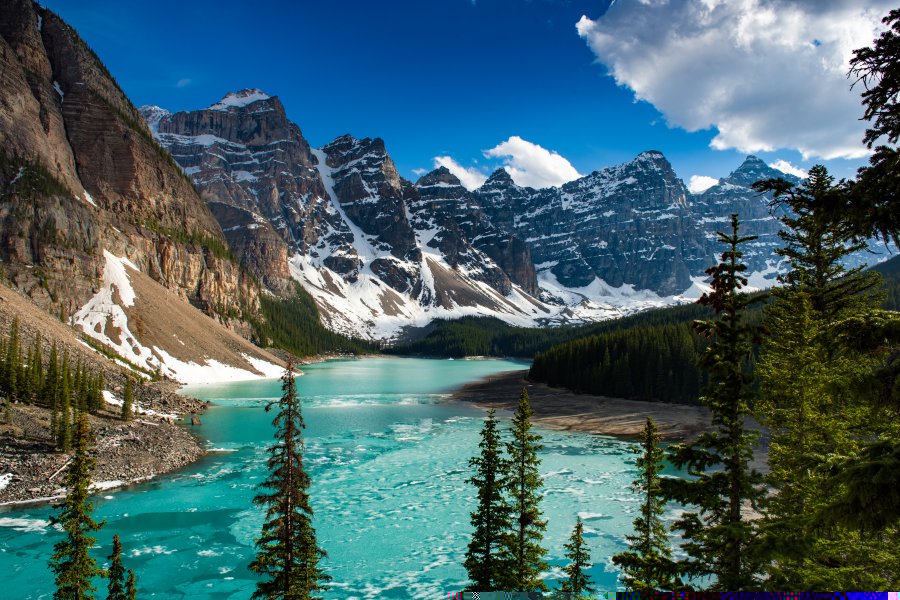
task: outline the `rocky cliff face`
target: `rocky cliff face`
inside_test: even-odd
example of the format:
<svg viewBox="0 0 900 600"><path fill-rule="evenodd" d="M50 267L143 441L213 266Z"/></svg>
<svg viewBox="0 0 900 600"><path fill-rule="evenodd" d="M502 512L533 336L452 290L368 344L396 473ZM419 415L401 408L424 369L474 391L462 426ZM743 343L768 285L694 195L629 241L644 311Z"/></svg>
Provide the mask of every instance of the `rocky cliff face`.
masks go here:
<svg viewBox="0 0 900 600"><path fill-rule="evenodd" d="M530 323L532 315L545 309L528 296L539 291L528 247L514 235L494 227L478 206L477 199L446 172L437 172L414 185L400 176L381 139L358 139L345 134L320 149L310 149L299 128L288 120L280 101L256 89L229 94L207 109L172 114L158 107L142 107L141 112L154 134L197 185L242 263L275 293L290 293L292 280L300 281L316 298L325 321L337 330L368 337L390 337L408 325L425 325L432 317L462 314L496 314Z"/></svg>
<svg viewBox="0 0 900 600"><path fill-rule="evenodd" d="M423 325L433 318L477 314L493 315L521 325L550 324L605 318L694 296L702 290L705 269L715 263L719 248L715 235L737 211L747 233L761 236L747 254L756 285L770 285L777 267L774 255L779 225L769 206L769 198L756 194L749 185L759 179L784 175L752 157L716 186L699 195L691 195L664 156L656 151L644 152L628 163L600 170L560 187L538 190L517 186L505 170L497 170L479 190L469 191L445 168L436 169L413 184L400 176L381 139L342 136L319 149L311 149L278 100L256 89L229 94L205 110L171 114L155 106L140 109L153 132L198 186L242 263L273 291L289 293L293 279L301 282L316 298L326 322L339 331L376 338L391 337L408 325Z"/></svg>
<svg viewBox="0 0 900 600"><path fill-rule="evenodd" d="M739 168L710 188L693 198L694 212L707 240L717 247L717 232L727 230L730 226L730 214L739 214L742 235L756 235L758 239L745 245L744 258L748 265L748 272L757 274L752 284L760 287L774 285L781 259L773 252L783 244L778 235L781 227L778 217L784 214L781 208L770 208L771 194L761 195L751 188L756 181L780 177L795 183L799 183L799 178L774 169L755 156L748 156Z"/></svg>
<svg viewBox="0 0 900 600"><path fill-rule="evenodd" d="M566 288L585 288L598 279L613 287L628 285L635 289L652 291L664 297L684 292L692 283L691 276L700 273L711 258L711 251L692 213L688 191L660 152L644 152L630 163L601 170L557 188L539 190L517 187L505 173L495 173L476 194L492 221L509 232L519 235L531 249L535 263L547 282Z"/></svg>
<svg viewBox="0 0 900 600"><path fill-rule="evenodd" d="M224 315L255 308L257 290L236 264L226 258L224 237L214 217L170 156L158 147L144 121L99 60L71 28L53 13L27 0L9 0L0 15L0 145L4 149L0 174L0 217L3 221L1 252L7 277L49 310L71 314L95 292L104 270L103 249L128 258L142 271L209 314Z"/></svg>

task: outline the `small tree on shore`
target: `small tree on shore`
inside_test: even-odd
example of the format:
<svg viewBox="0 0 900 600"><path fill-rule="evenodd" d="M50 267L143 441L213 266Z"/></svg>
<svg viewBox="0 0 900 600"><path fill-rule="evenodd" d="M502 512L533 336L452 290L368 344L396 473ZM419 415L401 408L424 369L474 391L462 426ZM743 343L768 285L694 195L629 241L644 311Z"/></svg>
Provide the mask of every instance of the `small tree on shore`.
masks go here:
<svg viewBox="0 0 900 600"><path fill-rule="evenodd" d="M113 538L113 546L111 555L107 558L111 561L107 574L108 580L108 591L107 600L126 600L125 577L125 571L121 561L122 547L120 540L119 535L115 534Z"/></svg>
<svg viewBox="0 0 900 600"><path fill-rule="evenodd" d="M54 600L91 600L96 589L92 583L93 579L104 574L90 555L90 551L96 540L92 533L100 530L106 522L95 522L92 517L93 505L88 499L89 488L95 461L89 454L92 437L87 414L81 413L76 431L74 455L66 473L67 496L58 507L59 514L51 518L51 523L62 526L66 537L54 546L54 553L50 560L50 568L56 574Z"/></svg>
<svg viewBox="0 0 900 600"><path fill-rule="evenodd" d="M280 400L267 405L267 411L277 406L278 412L273 421L276 441L268 450L269 477L260 485L263 491L253 498L254 504L265 508L265 519L260 537L256 541L257 555L248 568L262 576L252 598L306 600L318 597L316 592L325 591L330 577L319 568L319 561L327 555L317 544L308 492L311 482L303 464L303 447L302 431L305 426L302 416L293 369L293 363L289 362L282 378L283 395Z"/></svg>
<svg viewBox="0 0 900 600"><path fill-rule="evenodd" d="M561 591L571 597L577 598L592 594L594 590L591 578L586 572L592 565L589 551L583 537L584 531L582 519L577 517L576 523L569 540L564 546L566 558L571 562L563 569L568 578L562 582Z"/></svg>
<svg viewBox="0 0 900 600"><path fill-rule="evenodd" d="M133 570L129 569L126 581L126 600L136 600L137 594L136 582L136 578Z"/></svg>
<svg viewBox="0 0 900 600"><path fill-rule="evenodd" d="M660 590L673 590L680 587L680 582L673 582L671 575L672 567L668 533L662 520L665 504L661 491L661 474L663 467L664 451L659 445L661 438L652 418L648 417L641 435L641 445L634 450L641 453L636 462L638 474L632 485L632 490L641 497L640 515L634 520L635 533L626 537L630 545L629 551L613 555L612 562L623 569L622 579L628 589L638 592L650 592Z"/></svg>
<svg viewBox="0 0 900 600"><path fill-rule="evenodd" d="M471 523L474 529L464 563L474 591L491 591L502 590L502 583L509 579L510 560L506 550L509 545L509 537L512 526L512 510L506 497L509 484L509 460L503 456L503 448L494 409L490 409L481 433L480 454L470 459L469 464L474 473L468 482L476 487L477 507L471 514Z"/></svg>

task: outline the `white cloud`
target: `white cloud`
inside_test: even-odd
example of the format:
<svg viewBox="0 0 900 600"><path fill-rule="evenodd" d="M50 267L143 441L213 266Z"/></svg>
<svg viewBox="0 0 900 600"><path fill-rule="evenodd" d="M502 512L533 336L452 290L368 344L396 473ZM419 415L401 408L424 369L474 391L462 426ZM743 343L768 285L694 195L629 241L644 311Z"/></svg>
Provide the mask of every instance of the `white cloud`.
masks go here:
<svg viewBox="0 0 900 600"><path fill-rule="evenodd" d="M420 177L424 175L428 172L428 170L423 168L415 168L417 169L412 169L412 173Z"/></svg>
<svg viewBox="0 0 900 600"><path fill-rule="evenodd" d="M801 168L796 166L785 160L781 159L768 164L769 166L784 173L794 175L804 180L808 175L807 171Z"/></svg>
<svg viewBox="0 0 900 600"><path fill-rule="evenodd" d="M690 192L696 194L700 193L719 183L717 178L701 175L692 175L687 186Z"/></svg>
<svg viewBox="0 0 900 600"><path fill-rule="evenodd" d="M715 127L718 131L710 145L717 149L735 149L748 153L787 148L799 150L804 158L860 158L868 153L861 142L866 124L858 120L862 113L859 88L850 91L851 80L847 79L848 63L854 49L869 45L881 29L880 20L897 0L683 0L677 1L615 2L603 17L593 20L584 15L575 27L616 81L662 112L670 125L694 131Z"/></svg>
<svg viewBox="0 0 900 600"><path fill-rule="evenodd" d="M182 79L177 80L176 87L181 88L186 87L192 83L192 79L188 78L182 78Z"/></svg>
<svg viewBox="0 0 900 600"><path fill-rule="evenodd" d="M550 151L536 144L527 141L518 136L512 136L506 141L484 152L486 157L504 159L505 169L517 185L538 188L555 187L581 176L569 161L554 151Z"/></svg>
<svg viewBox="0 0 900 600"><path fill-rule="evenodd" d="M461 165L450 156L439 156L434 158L434 164L435 168L442 166L447 168L451 173L457 177L465 188L469 190L473 190L478 188L485 182L487 178L484 174L474 167L466 168Z"/></svg>

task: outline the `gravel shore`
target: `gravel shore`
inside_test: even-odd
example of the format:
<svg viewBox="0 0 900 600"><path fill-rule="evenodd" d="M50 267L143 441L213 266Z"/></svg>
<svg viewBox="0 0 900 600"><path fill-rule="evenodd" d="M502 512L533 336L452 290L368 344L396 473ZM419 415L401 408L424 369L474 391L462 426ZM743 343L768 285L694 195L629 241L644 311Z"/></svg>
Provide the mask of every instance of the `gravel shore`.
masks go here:
<svg viewBox="0 0 900 600"><path fill-rule="evenodd" d="M710 421L709 413L706 407L638 401L575 393L565 389L550 387L544 384L525 381L526 371L519 370L497 374L465 386L453 394L454 399L470 402L485 408L515 410L523 385L527 389L531 406L534 412L533 421L543 426L557 429L581 431L596 434L629 437L638 437L649 415L653 418L663 439L673 441L689 439L708 428Z"/></svg>
<svg viewBox="0 0 900 600"><path fill-rule="evenodd" d="M206 406L204 402L175 393L179 385L173 382L159 382L143 386L136 396L144 413L137 414L132 421L122 421L115 406L109 405L110 412L90 416L95 443L92 451L97 461L93 481L98 490L124 486L185 467L205 455L204 445L180 420L183 415L202 412ZM49 435L49 411L33 405L13 404L12 423L0 425L0 499L0 506L47 501L64 495L64 472L71 455L54 451Z"/></svg>

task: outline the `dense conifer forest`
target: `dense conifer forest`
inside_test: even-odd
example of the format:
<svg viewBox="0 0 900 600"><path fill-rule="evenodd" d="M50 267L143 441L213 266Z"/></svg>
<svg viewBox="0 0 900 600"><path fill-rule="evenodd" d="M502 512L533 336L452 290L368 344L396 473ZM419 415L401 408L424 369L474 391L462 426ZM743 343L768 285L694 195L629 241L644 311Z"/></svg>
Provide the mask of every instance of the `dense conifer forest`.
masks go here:
<svg viewBox="0 0 900 600"><path fill-rule="evenodd" d="M321 322L318 309L311 295L297 284L294 297L284 299L264 294L260 296L260 308L264 319L252 323L257 344L263 347L276 347L301 357L332 353L343 353L362 354L372 352L377 349L373 345L365 341L346 337L328 330Z"/></svg>

